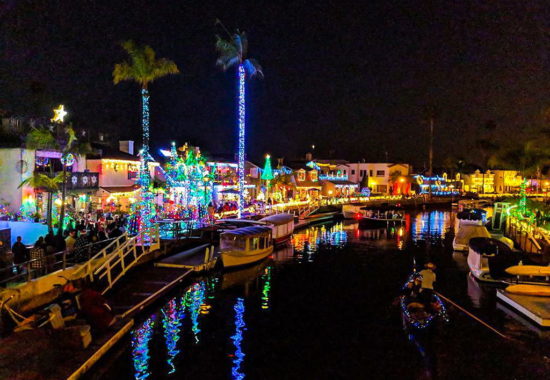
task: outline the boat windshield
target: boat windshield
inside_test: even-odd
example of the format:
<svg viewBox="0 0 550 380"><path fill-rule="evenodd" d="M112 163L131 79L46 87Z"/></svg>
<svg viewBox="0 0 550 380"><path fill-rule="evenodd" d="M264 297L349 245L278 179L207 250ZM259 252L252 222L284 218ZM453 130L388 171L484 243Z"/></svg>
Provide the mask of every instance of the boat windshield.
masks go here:
<svg viewBox="0 0 550 380"><path fill-rule="evenodd" d="M240 236L228 234L228 235L221 235L220 248L223 250L245 250L246 246L246 236Z"/></svg>

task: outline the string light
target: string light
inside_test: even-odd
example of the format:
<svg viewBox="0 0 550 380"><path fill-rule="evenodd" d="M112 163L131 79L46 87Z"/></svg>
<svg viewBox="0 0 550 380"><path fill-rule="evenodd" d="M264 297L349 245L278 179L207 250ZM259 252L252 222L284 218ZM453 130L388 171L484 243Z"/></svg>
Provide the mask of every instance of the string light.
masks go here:
<svg viewBox="0 0 550 380"><path fill-rule="evenodd" d="M245 107L245 70L243 64L240 64L238 68L239 82L238 120L239 135L238 146L238 189L239 193L238 204L238 217L241 219L244 208L244 199L245 165L245 116L246 112Z"/></svg>

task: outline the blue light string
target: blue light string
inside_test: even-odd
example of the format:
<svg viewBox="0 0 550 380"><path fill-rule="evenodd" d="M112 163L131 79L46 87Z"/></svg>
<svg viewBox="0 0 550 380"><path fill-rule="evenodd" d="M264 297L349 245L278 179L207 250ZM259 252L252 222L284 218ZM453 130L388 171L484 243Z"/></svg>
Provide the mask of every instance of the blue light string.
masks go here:
<svg viewBox="0 0 550 380"><path fill-rule="evenodd" d="M243 339L243 331L246 330L246 324L244 320L244 314L245 310L243 298L237 298L237 301L234 307L235 315L235 334L231 338L233 342L235 348L235 352L233 361L232 374L232 378L237 380L241 380L245 378L245 374L241 371L241 365L245 358L245 354L242 350L241 346Z"/></svg>
<svg viewBox="0 0 550 380"><path fill-rule="evenodd" d="M239 193L238 204L238 217L241 219L244 208L244 192L245 172L244 174L245 166L245 127L246 129L245 120L245 78L246 80L245 70L243 64L240 64L238 68L239 82L238 116L238 127L239 131L238 138L238 189Z"/></svg>

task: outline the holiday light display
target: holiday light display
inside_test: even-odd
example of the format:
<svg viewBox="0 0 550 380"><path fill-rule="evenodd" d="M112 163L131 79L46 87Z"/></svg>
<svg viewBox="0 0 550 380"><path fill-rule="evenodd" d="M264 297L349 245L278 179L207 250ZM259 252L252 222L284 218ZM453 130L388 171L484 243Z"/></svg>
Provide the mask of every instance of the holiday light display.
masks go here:
<svg viewBox="0 0 550 380"><path fill-rule="evenodd" d="M153 336L153 331L155 323L154 316L144 322L138 329L133 332L131 341L132 349L132 357L135 373L135 379L140 380L148 378L151 374L149 367L150 354L149 343Z"/></svg>
<svg viewBox="0 0 550 380"><path fill-rule="evenodd" d="M170 206L166 207L165 213L170 217L176 219L188 219L197 227L209 223L208 206L212 200L212 190L213 176L205 158L201 154L199 149L195 147L191 147L186 144L180 148L181 155L179 155L174 142L171 147L169 163L166 166L166 170L161 170L166 178L168 189L168 195Z"/></svg>
<svg viewBox="0 0 550 380"><path fill-rule="evenodd" d="M168 303L166 307L162 309L163 318L162 319L162 323L167 352L167 363L169 367L168 375L176 372L176 368L174 364L174 360L178 353L180 352L177 347L177 344L181 336L180 333L184 318L185 318L185 306L177 303L175 298Z"/></svg>
<svg viewBox="0 0 550 380"><path fill-rule="evenodd" d="M527 180L524 178L520 186L520 198L519 202L518 209L521 215L526 215L527 213L527 196L526 192L527 184Z"/></svg>
<svg viewBox="0 0 550 380"><path fill-rule="evenodd" d="M245 127L246 129L245 120L246 111L245 106L245 78L246 80L245 70L243 64L240 64L238 68L239 84L238 118L239 135L238 148L238 189L239 193L238 204L238 217L241 218L244 207L244 194L245 172Z"/></svg>
<svg viewBox="0 0 550 380"><path fill-rule="evenodd" d="M58 108L54 109L54 116L51 120L51 122L58 123L62 123L64 122L64 118L67 114L67 113L64 108L64 105L59 105Z"/></svg>

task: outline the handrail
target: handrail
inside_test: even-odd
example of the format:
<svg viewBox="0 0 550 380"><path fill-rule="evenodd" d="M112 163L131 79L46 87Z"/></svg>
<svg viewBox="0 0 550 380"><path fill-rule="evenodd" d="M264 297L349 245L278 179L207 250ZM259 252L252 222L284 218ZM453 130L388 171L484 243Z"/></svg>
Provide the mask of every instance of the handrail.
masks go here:
<svg viewBox="0 0 550 380"><path fill-rule="evenodd" d="M114 239L110 244L105 247L95 255L86 261L86 263L76 270L73 274L73 278L77 278L86 269L85 274L91 276L92 268L92 262L96 262L98 258L99 259L105 257L109 254L115 252L119 248L121 244L128 240L128 235L126 231L122 235ZM111 248L115 248L109 252L108 252Z"/></svg>
<svg viewBox="0 0 550 380"><path fill-rule="evenodd" d="M65 269L75 263L72 259L75 257L75 250L63 250L48 255L44 253L44 257L29 260L22 263L14 264L8 267L0 269L0 285L12 282L24 282L41 277L61 269ZM112 240L116 239L114 238L104 240L88 244L79 248L79 250L87 251L88 259L90 258L94 246L101 246ZM4 278L4 273L13 274L14 269L19 273L8 278Z"/></svg>
<svg viewBox="0 0 550 380"><path fill-rule="evenodd" d="M92 275L95 276L100 280L106 277L107 281L107 287L103 290L103 294L113 287L114 284L128 272L141 258L145 254L152 250L160 248L160 236L159 227L155 225L152 229L143 231L137 235L125 241L113 254L108 257L106 261L96 268ZM148 232L150 241L145 244L141 244L146 231ZM113 277L113 269L118 267L120 265L120 272ZM134 257L127 264L125 260L130 254ZM138 246L141 246L141 252L138 253Z"/></svg>

